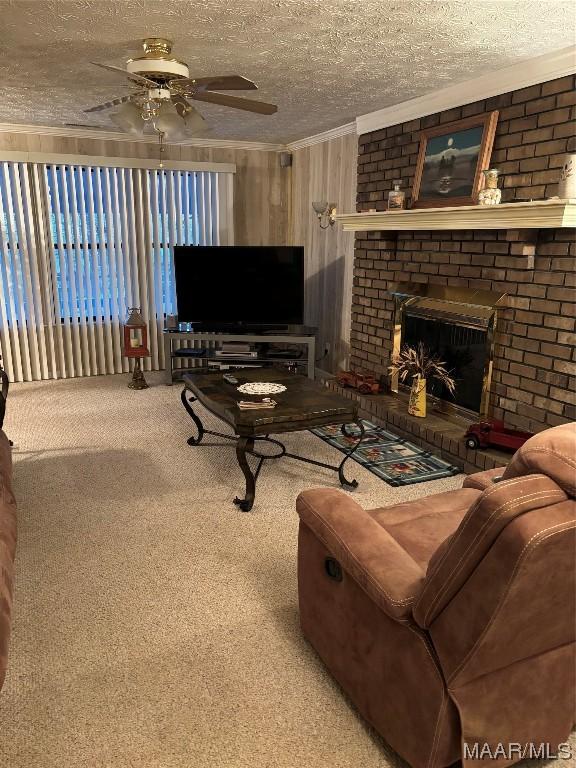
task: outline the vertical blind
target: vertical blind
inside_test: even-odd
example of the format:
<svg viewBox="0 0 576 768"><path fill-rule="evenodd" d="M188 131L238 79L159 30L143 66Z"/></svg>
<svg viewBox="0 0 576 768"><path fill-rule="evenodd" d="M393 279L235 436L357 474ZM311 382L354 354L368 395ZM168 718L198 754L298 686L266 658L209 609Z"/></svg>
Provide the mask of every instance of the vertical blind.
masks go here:
<svg viewBox="0 0 576 768"><path fill-rule="evenodd" d="M158 369L164 366L161 336L167 314L175 313L175 291L172 246L233 244L231 200L232 173L4 162L0 164L0 352L10 379L20 381L123 372L128 370L128 362L122 353L121 329L129 306L140 306L148 324L151 358L145 361L146 369Z"/></svg>

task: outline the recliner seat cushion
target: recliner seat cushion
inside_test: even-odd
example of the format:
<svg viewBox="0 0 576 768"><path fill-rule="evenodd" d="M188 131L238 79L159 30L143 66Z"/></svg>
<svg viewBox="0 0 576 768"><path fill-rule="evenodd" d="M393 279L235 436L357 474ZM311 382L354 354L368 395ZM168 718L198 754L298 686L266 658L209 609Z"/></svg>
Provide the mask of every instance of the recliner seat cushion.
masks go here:
<svg viewBox="0 0 576 768"><path fill-rule="evenodd" d="M412 558L425 572L430 559L438 548L458 527L467 511L480 495L479 490L467 488L447 492L383 508L372 509L367 512Z"/></svg>

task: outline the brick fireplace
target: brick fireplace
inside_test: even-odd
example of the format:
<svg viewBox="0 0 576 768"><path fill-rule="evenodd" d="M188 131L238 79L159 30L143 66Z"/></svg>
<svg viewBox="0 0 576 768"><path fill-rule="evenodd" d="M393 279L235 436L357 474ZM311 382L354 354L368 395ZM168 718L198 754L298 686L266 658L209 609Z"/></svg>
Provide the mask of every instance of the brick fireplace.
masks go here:
<svg viewBox="0 0 576 768"><path fill-rule="evenodd" d="M575 230L558 228L536 230L522 229L356 233L350 360L352 369L386 373L393 347L395 300L390 288L397 283L423 284L488 291L506 295L495 332L492 382L488 402L489 414L515 428L535 431L576 419L575 380ZM569 76L362 135L359 140L357 211L386 209L387 194L394 179L401 178L405 189L412 187L421 129L496 109L500 112L490 165L503 171L503 202L544 199L555 194L563 153L576 150L574 134L575 77ZM370 414L396 424L404 432L421 438L466 466L490 466L498 460L467 452L456 440L457 427L448 441L424 420L418 425L400 417L403 409L364 397L362 407Z"/></svg>

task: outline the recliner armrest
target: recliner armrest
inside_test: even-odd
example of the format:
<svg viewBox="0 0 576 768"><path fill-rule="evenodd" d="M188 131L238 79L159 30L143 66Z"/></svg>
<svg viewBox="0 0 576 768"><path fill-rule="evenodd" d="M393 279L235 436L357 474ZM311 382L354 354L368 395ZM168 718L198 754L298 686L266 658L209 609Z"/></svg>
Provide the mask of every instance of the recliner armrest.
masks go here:
<svg viewBox="0 0 576 768"><path fill-rule="evenodd" d="M496 482L501 479L504 474L506 467L499 467L488 470L475 473L466 477L463 483L463 488L471 488L483 491L487 488L492 486Z"/></svg>
<svg viewBox="0 0 576 768"><path fill-rule="evenodd" d="M421 568L395 540L361 507L342 491L331 489L316 489L302 492L297 499L297 510L301 520L317 537L346 571L384 612L394 619L402 619L411 616L412 605L420 591L425 574Z"/></svg>

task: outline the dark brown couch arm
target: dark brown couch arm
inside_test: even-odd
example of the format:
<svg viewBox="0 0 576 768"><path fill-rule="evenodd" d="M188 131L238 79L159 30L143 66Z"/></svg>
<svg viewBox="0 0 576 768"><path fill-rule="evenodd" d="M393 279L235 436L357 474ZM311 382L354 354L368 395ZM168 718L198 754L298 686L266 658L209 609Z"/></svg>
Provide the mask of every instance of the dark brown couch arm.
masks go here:
<svg viewBox="0 0 576 768"><path fill-rule="evenodd" d="M3 576L0 580L0 689L3 684L7 663L11 621L12 598L14 563L16 543L16 506L14 496L12 492L12 467L11 452L9 442L4 433L0 430L0 572Z"/></svg>
<svg viewBox="0 0 576 768"><path fill-rule="evenodd" d="M7 395L8 397L9 382L8 377L1 364L1 357L0 359L0 429L2 429L5 414Z"/></svg>
<svg viewBox="0 0 576 768"><path fill-rule="evenodd" d="M383 611L393 618L400 619L411 615L412 605L419 593L424 576L422 569L367 512L342 491L331 489L314 489L300 494L297 500L297 510L301 520L318 538L347 572Z"/></svg>

